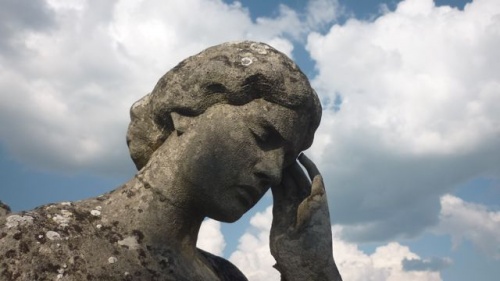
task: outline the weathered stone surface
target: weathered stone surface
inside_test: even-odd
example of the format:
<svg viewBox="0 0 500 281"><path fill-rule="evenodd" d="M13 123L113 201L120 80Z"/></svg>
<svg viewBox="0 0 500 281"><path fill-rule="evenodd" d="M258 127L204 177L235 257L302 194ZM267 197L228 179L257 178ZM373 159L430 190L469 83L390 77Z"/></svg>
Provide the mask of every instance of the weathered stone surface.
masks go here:
<svg viewBox="0 0 500 281"><path fill-rule="evenodd" d="M297 163L285 169L282 184L272 187L274 203L273 208L273 220L270 237L270 245L271 253L278 263L274 266L281 274L283 280L331 280L342 281L341 276L334 262L332 252L332 236L327 199L322 177L313 162L302 154L298 160L307 169L307 175ZM293 180L298 188L291 188L286 183ZM312 178L312 183L308 180Z"/></svg>
<svg viewBox="0 0 500 281"><path fill-rule="evenodd" d="M319 172L297 174L297 155L310 146L321 115L319 102L306 77L291 60L268 45L246 41L215 46L185 60L162 77L152 92L133 105L127 140L131 155L139 171L129 182L107 194L87 200L46 205L27 212L0 216L0 280L246 280L242 273L228 261L197 249L196 242L200 225L205 217L230 222L237 220L256 203L272 185L275 196L275 215L271 239L271 247L284 280L341 280L331 255L331 234L323 184L318 180ZM321 258L320 267L303 261L312 258ZM302 156L300 162L309 170L316 168Z"/></svg>
<svg viewBox="0 0 500 281"><path fill-rule="evenodd" d="M126 190L125 186L110 195L71 204L62 203L43 206L23 214L7 216L0 219L0 280L204 280L190 272L185 272L189 267L180 265L191 262L180 258L166 245L156 244L146 239L146 235L139 229L134 229L124 224L133 222L125 221L118 210L113 210L110 206L110 197ZM62 215L70 218L63 224L56 219ZM208 260L217 259L209 254L203 253ZM102 210L101 215L95 215L94 210ZM231 280L226 279L209 278L205 280ZM239 274L237 270L228 265L229 269ZM129 211L138 212L137 208Z"/></svg>
<svg viewBox="0 0 500 281"><path fill-rule="evenodd" d="M1 201L0 202L0 217L5 215L9 213L11 212L9 211L11 211L9 206L5 204Z"/></svg>
<svg viewBox="0 0 500 281"><path fill-rule="evenodd" d="M307 118L309 123L302 128L306 131L303 147L309 147L313 141L314 132L318 125L321 117L321 107L318 99L308 80L294 62L273 48L263 43L245 41L221 44L207 49L201 53L188 58L180 63L159 80L152 93L135 103L131 110L131 121L127 138L131 155L138 169L142 168L147 162L152 153L170 134L174 130L170 112L176 112L182 115L198 115L214 104L244 105L253 100L260 99L292 109ZM149 134L143 134L147 127Z"/></svg>

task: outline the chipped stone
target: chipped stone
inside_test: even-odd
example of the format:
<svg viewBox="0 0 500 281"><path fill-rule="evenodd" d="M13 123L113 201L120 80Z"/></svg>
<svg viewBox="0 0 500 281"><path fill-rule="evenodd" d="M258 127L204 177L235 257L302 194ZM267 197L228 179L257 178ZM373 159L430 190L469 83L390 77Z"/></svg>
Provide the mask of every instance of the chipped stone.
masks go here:
<svg viewBox="0 0 500 281"><path fill-rule="evenodd" d="M47 231L45 236L50 240L60 240L61 238L60 234L58 232L52 231Z"/></svg>
<svg viewBox="0 0 500 281"><path fill-rule="evenodd" d="M126 247L131 250L135 250L139 248L140 246L138 243L137 238L134 236L129 236L125 238L124 239L117 242L120 246L122 246Z"/></svg>
<svg viewBox="0 0 500 281"><path fill-rule="evenodd" d="M90 211L91 215L96 216L100 216L101 214L102 213L98 210L92 210Z"/></svg>
<svg viewBox="0 0 500 281"><path fill-rule="evenodd" d="M96 227L97 229L101 229L102 227L102 225L101 224L97 224Z"/></svg>
<svg viewBox="0 0 500 281"><path fill-rule="evenodd" d="M12 215L6 218L6 227L9 228L13 228L13 227L29 225L33 223L33 217L29 216Z"/></svg>
<svg viewBox="0 0 500 281"><path fill-rule="evenodd" d="M113 264L117 262L119 260L117 258L112 256L113 257L109 257L108 259L108 263Z"/></svg>

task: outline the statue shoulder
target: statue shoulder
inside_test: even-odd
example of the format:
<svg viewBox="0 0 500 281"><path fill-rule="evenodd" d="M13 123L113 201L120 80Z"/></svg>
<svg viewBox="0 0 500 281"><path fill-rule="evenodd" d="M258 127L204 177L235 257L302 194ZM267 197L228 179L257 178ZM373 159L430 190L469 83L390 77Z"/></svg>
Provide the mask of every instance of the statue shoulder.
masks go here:
<svg viewBox="0 0 500 281"><path fill-rule="evenodd" d="M66 208L72 208L71 203L61 203L42 206L32 210L15 213L10 213L10 209L3 207L7 205L1 204L0 208L9 212L0 212L0 255L2 262L0 262L0 280L29 280L54 279L61 274L61 277L70 265L69 260L65 254L68 253L68 245L73 242L68 239L73 236L80 236L81 228L77 225L71 225L75 215Z"/></svg>
<svg viewBox="0 0 500 281"><path fill-rule="evenodd" d="M108 252L103 242L107 232L98 230L98 218L88 211L84 203L63 202L61 203L44 205L29 211L25 211L17 213L10 213L0 216L0 280L53 280L63 276L67 277L66 280L84 280L94 265L94 260L100 257L99 252ZM107 258L98 265L108 264ZM98 235L101 231L103 235ZM94 248L94 252L89 250Z"/></svg>
<svg viewBox="0 0 500 281"><path fill-rule="evenodd" d="M238 268L226 259L219 257L205 251L198 249L201 254L205 257L221 280L242 281L249 281Z"/></svg>

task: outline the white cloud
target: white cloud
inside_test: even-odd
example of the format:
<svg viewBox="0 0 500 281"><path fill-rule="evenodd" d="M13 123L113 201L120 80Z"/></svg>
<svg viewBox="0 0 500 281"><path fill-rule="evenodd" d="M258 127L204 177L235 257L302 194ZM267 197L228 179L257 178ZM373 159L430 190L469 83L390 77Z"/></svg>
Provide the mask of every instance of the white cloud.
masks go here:
<svg viewBox="0 0 500 281"><path fill-rule="evenodd" d="M373 254L366 254L359 249L356 244L342 240L342 227L336 226L332 228L334 240L333 252L337 264L344 280L362 280L379 281L416 280L426 281L441 280L440 272L432 270L406 271L402 263L407 260L418 261L422 262L423 260L406 246L393 242L377 247Z"/></svg>
<svg viewBox="0 0 500 281"><path fill-rule="evenodd" d="M225 41L248 39L268 42L289 55L294 45L286 38L302 29L296 12L283 6L276 18L260 18L253 23L247 10L238 3L226 4L218 0L192 0L175 2L118 0L101 2L91 1L65 1L51 0L46 2L15 1L0 13L10 20L0 22L1 41L0 48L0 118L4 122L0 128L0 141L16 159L41 168L67 170L88 170L101 173L130 173L133 169L125 143L125 134L128 122L128 110L132 103L152 89L159 78L179 61L208 47Z"/></svg>
<svg viewBox="0 0 500 281"><path fill-rule="evenodd" d="M205 219L202 224L199 233L197 243L197 247L218 256L222 256L224 249L226 245L223 235L221 231L221 223L217 221L210 219Z"/></svg>
<svg viewBox="0 0 500 281"><path fill-rule="evenodd" d="M490 210L484 205L466 202L459 198L449 194L441 197L441 204L440 223L436 228L436 232L451 235L454 248L458 247L463 240L469 240L479 249L484 253L496 259L500 259L500 211L494 211Z"/></svg>
<svg viewBox="0 0 500 281"><path fill-rule="evenodd" d="M424 260L414 253L407 247L395 242L390 243L376 248L375 252L369 255L360 250L356 244L342 240L342 226L336 226L332 228L333 238L333 252L335 260L344 280L357 281L398 281L402 280L415 281L428 281L441 280L440 274L435 268L406 271L403 267L403 262L410 260L414 263L426 264L429 260ZM251 220L251 227L240 239L237 250L230 257L230 261L234 264L252 281L280 280L279 274L272 266L276 263L269 250L269 236L272 219L272 205L264 211L256 214Z"/></svg>
<svg viewBox="0 0 500 281"><path fill-rule="evenodd" d="M236 251L231 254L229 260L239 268L250 281L271 280L280 280L280 275L278 271L272 267L276 263L270 252L269 247L269 238L270 228L272 221L272 208L270 205L264 212L259 212L250 219L250 229L241 237Z"/></svg>
<svg viewBox="0 0 500 281"><path fill-rule="evenodd" d="M311 26L313 30L319 27L323 27L329 25L338 18L340 11L341 13L341 8L337 0L312 0L308 2L307 9L307 21L310 27Z"/></svg>
<svg viewBox="0 0 500 281"><path fill-rule="evenodd" d="M428 259L405 259L402 261L403 269L406 271L440 271L448 267L452 264L452 260L449 258L432 258Z"/></svg>
<svg viewBox="0 0 500 281"><path fill-rule="evenodd" d="M499 178L500 170L500 124L500 112L494 108L500 101L500 64L497 50L500 46L500 2L493 0L479 0L466 5L464 10L435 6L432 0L406 0L399 3L395 11L387 12L373 21L348 20L344 25L334 25L325 36L314 32L309 36L307 47L317 65L318 74L313 82L327 107L311 153L322 168L329 191L333 220L346 226L343 232L352 240L362 241L373 240L381 241L398 237L411 237L419 234L425 227L438 223L439 197L461 182L476 177L488 175Z"/></svg>

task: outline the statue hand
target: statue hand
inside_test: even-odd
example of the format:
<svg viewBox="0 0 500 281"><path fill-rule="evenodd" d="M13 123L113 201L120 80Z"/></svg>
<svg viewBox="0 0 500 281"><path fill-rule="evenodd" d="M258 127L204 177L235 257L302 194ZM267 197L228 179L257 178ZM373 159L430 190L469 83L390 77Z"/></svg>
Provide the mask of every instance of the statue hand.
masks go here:
<svg viewBox="0 0 500 281"><path fill-rule="evenodd" d="M311 160L303 154L298 159L307 171L307 176L297 161L283 171L282 184L272 187L274 204L273 209L273 220L270 237L270 243L271 253L276 260L276 269L281 272L282 279L287 281L302 280L342 280L334 261L332 251L332 237L327 198L321 174Z"/></svg>

